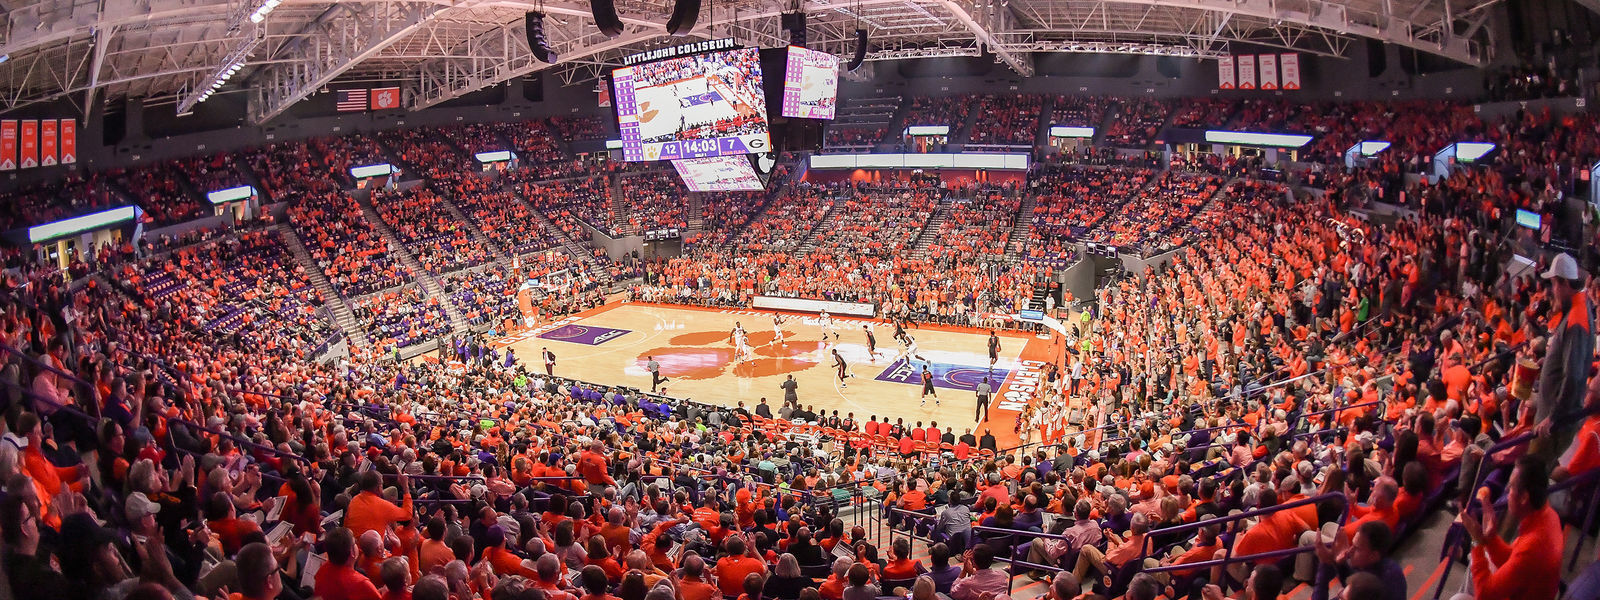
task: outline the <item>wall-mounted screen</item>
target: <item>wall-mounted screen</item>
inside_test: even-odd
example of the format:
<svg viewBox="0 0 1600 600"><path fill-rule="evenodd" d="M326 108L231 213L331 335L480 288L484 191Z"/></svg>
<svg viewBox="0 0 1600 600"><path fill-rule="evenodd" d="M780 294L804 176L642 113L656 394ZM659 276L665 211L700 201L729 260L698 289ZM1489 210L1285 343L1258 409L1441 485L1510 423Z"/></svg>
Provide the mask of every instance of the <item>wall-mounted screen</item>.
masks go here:
<svg viewBox="0 0 1600 600"><path fill-rule="evenodd" d="M752 48L693 55L615 69L613 75L616 106L624 161L670 160L762 152L770 149L768 122L758 50Z"/></svg>
<svg viewBox="0 0 1600 600"><path fill-rule="evenodd" d="M1522 209L1517 209L1515 215L1516 223L1520 226L1535 230L1540 229L1542 222L1541 215L1534 212Z"/></svg>
<svg viewBox="0 0 1600 600"><path fill-rule="evenodd" d="M763 185L748 159L742 156L724 156L671 161L684 182L687 189L692 192L727 191L754 191L763 189Z"/></svg>
<svg viewBox="0 0 1600 600"><path fill-rule="evenodd" d="M838 89L838 57L830 53L815 51L791 45L788 49L781 115L786 117L816 119L831 119L835 118Z"/></svg>

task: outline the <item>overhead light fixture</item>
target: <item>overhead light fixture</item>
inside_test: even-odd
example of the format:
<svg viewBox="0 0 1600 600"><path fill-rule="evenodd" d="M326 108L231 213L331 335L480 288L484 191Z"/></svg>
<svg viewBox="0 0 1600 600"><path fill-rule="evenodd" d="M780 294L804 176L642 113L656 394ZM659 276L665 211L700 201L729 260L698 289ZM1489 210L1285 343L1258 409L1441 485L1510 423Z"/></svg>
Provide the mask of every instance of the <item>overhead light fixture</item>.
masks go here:
<svg viewBox="0 0 1600 600"><path fill-rule="evenodd" d="M269 13L270 14L283 0L264 0L249 16L249 20L253 23L261 23Z"/></svg>

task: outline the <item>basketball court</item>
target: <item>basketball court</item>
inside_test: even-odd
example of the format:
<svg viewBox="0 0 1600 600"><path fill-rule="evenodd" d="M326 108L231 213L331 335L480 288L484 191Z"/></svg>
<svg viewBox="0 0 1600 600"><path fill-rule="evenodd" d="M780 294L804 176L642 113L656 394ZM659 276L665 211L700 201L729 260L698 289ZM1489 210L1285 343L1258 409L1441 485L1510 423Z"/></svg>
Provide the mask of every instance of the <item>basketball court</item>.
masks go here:
<svg viewBox="0 0 1600 600"><path fill-rule="evenodd" d="M650 375L646 366L652 356L660 364L666 395L732 407L741 401L752 410L764 396L776 414L785 392L778 386L793 374L800 403L813 405L820 414L838 410L841 417L853 412L860 423L873 416L905 419L907 424L935 421L959 435L966 427L980 428L974 421L976 386L988 377L994 391L988 416L1001 445L1017 439L1011 428L1024 400L1041 380L1051 343L1030 334L1000 331L1001 353L991 371L987 354L987 330L927 325L907 331L915 338L922 360L906 357L905 347L893 339L893 325L876 319L834 318L838 339L825 341L816 315L785 314L784 343L776 343L771 311L716 309L642 303L613 303L496 340L496 345L510 347L530 370L541 370L540 350L547 347L557 356L557 376L650 389ZM750 357L737 361L731 333L737 322L749 333ZM921 403L921 370L926 365L932 374L939 402L931 395ZM839 386L831 351L837 348L853 375ZM863 325L874 326L878 354L869 357Z"/></svg>

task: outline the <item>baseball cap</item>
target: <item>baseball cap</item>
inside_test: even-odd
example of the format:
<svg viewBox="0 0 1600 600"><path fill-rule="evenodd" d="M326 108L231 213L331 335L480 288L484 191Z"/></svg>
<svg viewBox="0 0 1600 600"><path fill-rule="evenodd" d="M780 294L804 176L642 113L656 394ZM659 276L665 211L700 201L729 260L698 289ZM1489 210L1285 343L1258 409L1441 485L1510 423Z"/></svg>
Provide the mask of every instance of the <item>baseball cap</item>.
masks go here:
<svg viewBox="0 0 1600 600"><path fill-rule="evenodd" d="M1580 271L1576 260L1571 256L1565 253L1559 253L1553 258L1547 271L1540 276L1545 279L1550 279L1558 277L1571 281L1580 279Z"/></svg>
<svg viewBox="0 0 1600 600"><path fill-rule="evenodd" d="M160 510L160 505L152 501L142 492L132 492L128 497L125 503L125 513L126 517L129 522L135 522L147 515L157 514Z"/></svg>

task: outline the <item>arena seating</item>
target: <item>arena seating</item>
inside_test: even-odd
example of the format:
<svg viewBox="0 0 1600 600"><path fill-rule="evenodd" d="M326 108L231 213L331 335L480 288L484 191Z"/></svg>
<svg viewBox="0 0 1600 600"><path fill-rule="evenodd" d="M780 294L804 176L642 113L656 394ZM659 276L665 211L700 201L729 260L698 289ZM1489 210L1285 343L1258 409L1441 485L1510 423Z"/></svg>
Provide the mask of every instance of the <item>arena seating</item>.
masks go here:
<svg viewBox="0 0 1600 600"><path fill-rule="evenodd" d="M1108 129L1104 138L1108 144L1118 147L1143 149L1150 145L1168 116L1169 108L1166 102L1146 97L1120 99L1115 117Z"/></svg>
<svg viewBox="0 0 1600 600"><path fill-rule="evenodd" d="M1023 198L1020 190L1008 187L986 186L974 186L974 189L963 191L953 202L943 221L931 237L927 252L930 257L937 259L953 256L974 256L988 258L999 258L1005 254L1007 238L1013 228Z"/></svg>
<svg viewBox="0 0 1600 600"><path fill-rule="evenodd" d="M860 185L850 189L839 190L831 215L819 224L814 237L814 245L827 252L845 256L875 256L884 257L904 255L909 251L911 243L926 225L929 218L941 201L941 190L930 186L913 187Z"/></svg>
<svg viewBox="0 0 1600 600"><path fill-rule="evenodd" d="M835 198L834 192L806 184L801 184L791 193L774 200L763 215L753 221L734 240L735 247L746 250L761 250L784 252L797 249L812 229L820 225L824 215L828 213Z"/></svg>
<svg viewBox="0 0 1600 600"><path fill-rule="evenodd" d="M1215 195L1221 183L1220 179L1207 175L1193 176L1168 172L1156 178L1151 186L1136 191L1118 210L1099 222L1084 238L1090 241L1111 245L1132 253L1142 253L1169 246L1166 236L1181 227Z"/></svg>
<svg viewBox="0 0 1600 600"><path fill-rule="evenodd" d="M259 182L270 201L293 201L303 194L331 194L337 187L337 180L329 176L330 169L323 157L312 149L312 144L304 142L282 142L243 151L244 162Z"/></svg>
<svg viewBox="0 0 1600 600"><path fill-rule="evenodd" d="M1014 146L1029 147L1033 146L1040 132L1039 114L1043 105L1044 97L1037 95L998 95L985 94L972 100L972 109L977 115L967 140L968 146Z"/></svg>
<svg viewBox="0 0 1600 600"><path fill-rule="evenodd" d="M555 117L550 120L550 124L561 140L575 141L584 140L596 140L605 139L606 131L601 119L595 116L583 116L579 117Z"/></svg>
<svg viewBox="0 0 1600 600"><path fill-rule="evenodd" d="M351 303L351 310L362 323L367 335L379 348L403 348L440 339L450 331L449 318L437 298L428 298L420 286L411 284L397 288L393 288L358 299Z"/></svg>
<svg viewBox="0 0 1600 600"><path fill-rule="evenodd" d="M246 185L245 179L234 167L232 155L225 153L219 153L206 157L194 157L172 161L175 167L182 172L198 193L203 195L213 191Z"/></svg>
<svg viewBox="0 0 1600 600"><path fill-rule="evenodd" d="M1566 560L1593 557L1579 540L1600 468L1589 356L1567 363L1560 347L1589 338L1556 307L1567 285L1503 273L1497 227L1511 206L1548 211L1599 153L1595 118L1524 114L1491 126L1457 103L1339 104L1311 156L1332 163L1336 146L1382 134L1398 147L1366 170L1333 172L1317 197L1295 196L1252 164L1198 160L1167 164L1097 152L1040 164L1021 190L797 183L753 218L718 220L715 229L742 228L729 244L700 244L688 255L635 267L623 256L604 268L646 270L633 299L740 307L755 292L872 302L917 321L986 327L1028 305L1071 241L1100 241L1145 253L1177 247L1163 267L1114 279L1096 290L1093 319L1067 324L1073 349L1020 403L1019 445L877 422L847 424L787 407L772 418L611 387L636 381L567 382L453 333L446 302L472 325L493 328L521 314L512 290L529 278L549 286L537 304L542 319L596 303L602 277L562 251L524 252L501 230L530 216L495 184L442 169L408 191L374 190L373 208L408 248L443 239L439 298L412 281L354 198L319 181L372 157L373 142L330 139L235 154L276 195L283 191L292 228L373 343L333 365L311 360L332 336L315 287L271 221L240 230L201 229L134 249L88 251L68 275L9 256L1 290L1 530L6 536L6 586L36 598L254 597L283 585L286 597L651 600L657 578L692 598L847 599L886 596L955 600L1066 599L1089 589L1102 597L1215 597L1249 587L1246 596L1326 597L1332 580L1356 594L1351 553L1368 557L1381 593L1414 598L1405 567L1436 571L1428 585L1470 585L1482 597L1590 597ZM165 223L197 214L182 182L212 181L209 159L113 171L0 196L13 225L110 204L125 190ZM581 218L611 223L611 170L558 181L508 173L512 190L569 236ZM1423 156L1458 136L1500 142L1505 150L1434 185L1406 180ZM1111 144L1143 147L1161 104L1124 102ZM993 258L994 238L1029 200L1027 262ZM1303 105L1228 103L1234 125L1287 125ZM1376 191L1415 210L1397 225L1379 228L1350 214ZM489 263L470 226L519 255L514 267ZM374 350L437 347L442 357L401 363ZM945 216L925 257L909 248L937 213ZM761 210L754 194L710 203ZM1563 412L1541 417L1541 401L1558 393ZM1592 286L1575 283L1574 307L1593 301ZM1577 379L1559 392L1539 372ZM1025 581L1031 570L1053 575L1046 585ZM1428 560L1395 563L1401 548ZM395 150L431 151L401 137ZM1521 529L1508 543L1495 528Z"/></svg>
<svg viewBox="0 0 1600 600"><path fill-rule="evenodd" d="M827 125L824 144L829 150L836 149L866 150L883 140L896 112L903 102L903 98L898 96L879 97L851 97L843 98L836 111L835 119Z"/></svg>
<svg viewBox="0 0 1600 600"><path fill-rule="evenodd" d="M913 97L904 122L908 126L949 126L953 134L966 119L971 108L970 104L971 98L964 95L928 97L922 96Z"/></svg>
<svg viewBox="0 0 1600 600"><path fill-rule="evenodd" d="M553 232L547 230L534 216L531 210L509 190L499 189L495 182L472 176L463 176L447 180L439 180L440 184L448 187L450 200L492 241L516 255L523 255L541 251L559 244Z"/></svg>
<svg viewBox="0 0 1600 600"><path fill-rule="evenodd" d="M184 187L184 178L178 166L178 161L169 161L161 163L128 169L111 169L105 172L112 186L121 187L135 203L142 207L155 223L163 225L173 224L194 219L206 215L208 207L202 207L200 201Z"/></svg>
<svg viewBox="0 0 1600 600"><path fill-rule="evenodd" d="M375 140L364 134L356 133L345 136L317 138L309 141L315 152L325 158L333 177L343 182L348 186L353 184L349 169L355 167L392 162L381 145Z"/></svg>
<svg viewBox="0 0 1600 600"><path fill-rule="evenodd" d="M1095 228L1107 215L1120 209L1127 199L1142 189L1155 174L1147 169L1134 169L1122 167L1086 168L1049 162L1034 175L1035 202L1029 229L1029 240L1025 252L1030 261L1063 263L1069 257L1075 241L1085 241L1091 229Z"/></svg>
<svg viewBox="0 0 1600 600"><path fill-rule="evenodd" d="M1054 99L1050 125L1055 126L1094 127L1098 128L1102 125L1110 99L1098 96L1064 96L1058 95Z"/></svg>
<svg viewBox="0 0 1600 600"><path fill-rule="evenodd" d="M400 282L411 281L413 274L392 256L388 244L367 220L356 200L342 193L329 193L303 197L288 209L289 219L297 234L332 285L347 299L375 292Z"/></svg>
<svg viewBox="0 0 1600 600"><path fill-rule="evenodd" d="M623 175L618 178L618 191L628 212L622 218L624 232L636 234L648 230L668 228L686 229L688 225L688 207L687 192L680 177L673 170L649 170L640 174Z"/></svg>
<svg viewBox="0 0 1600 600"><path fill-rule="evenodd" d="M425 127L405 130L390 130L380 133L378 138L392 149L396 157L409 168L426 177L435 178L445 175L470 171L473 165L471 158L463 153L447 141L445 129Z"/></svg>
<svg viewBox="0 0 1600 600"><path fill-rule="evenodd" d="M472 235L467 224L463 223L450 212L438 194L422 186L415 186L405 191L377 190L372 191L372 203L380 218L422 265L424 270L434 275L483 264L493 259L491 252Z"/></svg>

